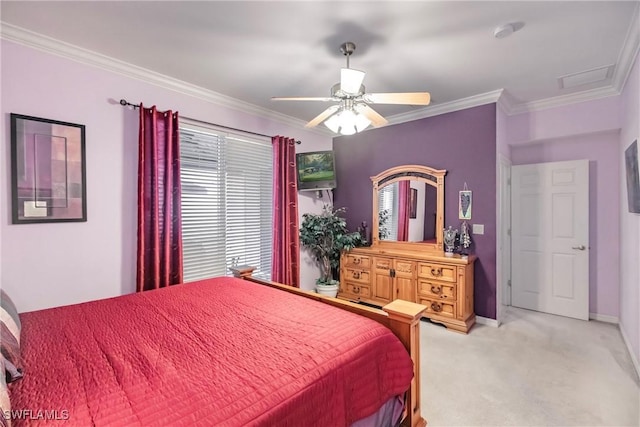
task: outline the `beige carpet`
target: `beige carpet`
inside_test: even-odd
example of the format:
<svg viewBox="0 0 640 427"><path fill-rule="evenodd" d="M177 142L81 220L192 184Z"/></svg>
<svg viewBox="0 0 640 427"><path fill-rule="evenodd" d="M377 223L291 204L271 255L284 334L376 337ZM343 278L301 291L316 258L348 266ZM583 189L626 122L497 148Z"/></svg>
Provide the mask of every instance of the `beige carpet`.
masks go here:
<svg viewBox="0 0 640 427"><path fill-rule="evenodd" d="M468 336L448 331L441 326L423 321L421 325L421 398L423 415L431 427L442 426L640 426L640 383L617 325L593 321L582 321L509 307L505 311L505 322L498 328L476 324Z"/></svg>

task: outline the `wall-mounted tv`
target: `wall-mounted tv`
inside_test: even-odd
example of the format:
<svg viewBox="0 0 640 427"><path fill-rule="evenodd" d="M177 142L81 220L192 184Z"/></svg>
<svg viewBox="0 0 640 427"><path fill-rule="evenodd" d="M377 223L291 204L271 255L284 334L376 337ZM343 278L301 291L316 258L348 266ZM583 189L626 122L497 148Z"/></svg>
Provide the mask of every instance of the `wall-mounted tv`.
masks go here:
<svg viewBox="0 0 640 427"><path fill-rule="evenodd" d="M332 189L336 187L336 182L334 156L333 151L317 151L315 152L297 153L296 158L298 182L298 190L311 190Z"/></svg>

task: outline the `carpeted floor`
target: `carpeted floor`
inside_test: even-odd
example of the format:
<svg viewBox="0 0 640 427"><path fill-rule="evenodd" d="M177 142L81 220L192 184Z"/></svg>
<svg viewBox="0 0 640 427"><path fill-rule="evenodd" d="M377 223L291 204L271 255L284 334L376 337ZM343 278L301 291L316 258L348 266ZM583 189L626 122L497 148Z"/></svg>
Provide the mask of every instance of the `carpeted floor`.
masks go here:
<svg viewBox="0 0 640 427"><path fill-rule="evenodd" d="M505 322L498 328L475 324L468 336L448 331L444 327L424 321L421 325L421 393L422 413L430 427L445 426L640 426L640 383L617 325L593 321L588 322L515 308L507 307L505 311Z"/></svg>

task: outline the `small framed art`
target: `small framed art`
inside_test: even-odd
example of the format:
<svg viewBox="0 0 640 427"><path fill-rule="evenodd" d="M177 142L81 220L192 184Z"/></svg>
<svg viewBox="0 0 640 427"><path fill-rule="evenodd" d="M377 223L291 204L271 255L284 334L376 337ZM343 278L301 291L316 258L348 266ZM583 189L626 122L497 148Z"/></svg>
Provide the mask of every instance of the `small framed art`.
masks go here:
<svg viewBox="0 0 640 427"><path fill-rule="evenodd" d="M472 204L472 191L468 190L463 190L459 192L459 219L466 220L471 220Z"/></svg>
<svg viewBox="0 0 640 427"><path fill-rule="evenodd" d="M410 196L409 203L410 201L409 210L409 219L413 219L417 218L417 206L418 190L415 188L410 188Z"/></svg>
<svg viewBox="0 0 640 427"><path fill-rule="evenodd" d="M637 139L625 150L625 166L628 202L628 209L630 213L640 213L640 172Z"/></svg>

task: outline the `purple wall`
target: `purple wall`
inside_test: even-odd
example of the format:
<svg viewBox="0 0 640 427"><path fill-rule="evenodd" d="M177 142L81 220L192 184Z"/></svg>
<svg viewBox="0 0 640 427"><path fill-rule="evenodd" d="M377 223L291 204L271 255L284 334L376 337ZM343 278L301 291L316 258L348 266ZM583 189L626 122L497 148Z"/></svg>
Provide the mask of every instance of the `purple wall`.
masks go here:
<svg viewBox="0 0 640 427"><path fill-rule="evenodd" d="M473 203L471 224L485 224L485 235L473 235L473 249L478 258L475 265L475 311L478 316L496 319L496 104L490 104L410 122L367 131L360 134L335 138L333 142L336 160L338 187L334 192L334 206L347 208L346 215L348 227L353 230L364 220L371 224L372 198L372 185L370 177L392 167L407 164L420 164L448 171L445 178L445 226L459 227L457 197L465 182L473 193Z"/></svg>

